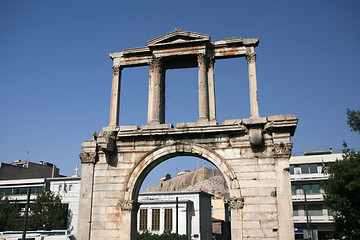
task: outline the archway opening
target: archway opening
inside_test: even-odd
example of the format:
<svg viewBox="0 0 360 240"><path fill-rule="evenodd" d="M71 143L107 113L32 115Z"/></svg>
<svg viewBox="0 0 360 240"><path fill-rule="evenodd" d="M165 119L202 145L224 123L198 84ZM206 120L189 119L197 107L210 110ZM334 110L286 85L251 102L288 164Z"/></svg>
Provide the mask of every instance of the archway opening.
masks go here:
<svg viewBox="0 0 360 240"><path fill-rule="evenodd" d="M174 234L178 233L180 239L230 239L230 216L228 204L226 200L229 196L229 189L222 172L213 164L209 161L197 156L174 156L163 161L159 161L143 179L138 196L139 207L136 216L136 228L137 234L157 234L164 238L168 234Z"/></svg>

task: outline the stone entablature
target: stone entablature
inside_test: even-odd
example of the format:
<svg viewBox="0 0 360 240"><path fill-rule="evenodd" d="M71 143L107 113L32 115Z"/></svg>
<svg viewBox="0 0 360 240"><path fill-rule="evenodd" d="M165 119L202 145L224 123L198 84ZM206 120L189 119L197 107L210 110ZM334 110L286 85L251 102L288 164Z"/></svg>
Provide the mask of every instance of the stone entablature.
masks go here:
<svg viewBox="0 0 360 240"><path fill-rule="evenodd" d="M175 31L166 35L147 42L148 47L143 47L128 49L123 50L125 51L110 54L110 56L114 62L114 66L130 67L139 66L150 65L153 58L160 58L172 56L184 56L201 54L205 54L210 57L216 59L220 59L234 57L244 57L252 52L251 49L255 47L260 43L258 38L251 39L235 38L230 38L222 41L212 42L210 36L208 35L184 31L180 29L176 29ZM170 63L166 65L167 69L183 67L198 67L195 58L175 65Z"/></svg>

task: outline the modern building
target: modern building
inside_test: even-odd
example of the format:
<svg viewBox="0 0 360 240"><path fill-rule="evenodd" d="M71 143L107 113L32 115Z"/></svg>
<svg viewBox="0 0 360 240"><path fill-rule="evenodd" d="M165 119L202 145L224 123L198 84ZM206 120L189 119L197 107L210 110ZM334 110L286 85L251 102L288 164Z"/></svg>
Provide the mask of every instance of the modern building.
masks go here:
<svg viewBox="0 0 360 240"><path fill-rule="evenodd" d="M62 203L67 205L68 213L67 223L68 229L67 233L77 236L77 228L78 218L81 178L77 175L78 168L76 168L76 174L71 177L66 177L59 175L59 169L54 166L53 164L40 162L40 164L30 162L26 162L18 160L11 164L0 163L0 173L2 177L0 177L0 198L7 196L10 201L15 201L19 203L23 212L25 209L27 198L27 192L30 187L30 202L34 201L37 195L45 189L50 190L61 197ZM10 180L4 180L10 178Z"/></svg>
<svg viewBox="0 0 360 240"><path fill-rule="evenodd" d="M4 163L0 163L0 180L12 180L25 179L42 178L46 178L61 177L59 168L52 164L47 162L40 161L40 164L27 161L16 160L10 164Z"/></svg>
<svg viewBox="0 0 360 240"><path fill-rule="evenodd" d="M192 239L207 240L212 238L212 233L211 202L211 195L202 191L176 191L174 192L144 192L139 194L139 201L140 205L138 213L138 221L137 226L139 232L148 231L160 235L165 231L175 233L178 228L178 234L187 235Z"/></svg>
<svg viewBox="0 0 360 240"><path fill-rule="evenodd" d="M8 180L0 180L0 197L6 196L12 201L16 201L20 204L21 208L25 208L26 203L27 199L27 193L29 187L30 189L30 200L32 201L36 198L37 194L41 193L43 189L47 189L49 185L48 180L47 182L45 178L38 178L36 179L30 179Z"/></svg>
<svg viewBox="0 0 360 240"><path fill-rule="evenodd" d="M341 153L334 154L332 150L327 151L322 151L306 152L301 156L292 156L290 159L290 168L292 192L293 210L295 233L295 239L308 239L308 226L310 228L313 240L318 240L329 239L329 238L333 232L332 223L334 220L329 211L324 200L323 192L321 188L321 184L328 179L329 176L326 171L326 167L328 163L343 159Z"/></svg>

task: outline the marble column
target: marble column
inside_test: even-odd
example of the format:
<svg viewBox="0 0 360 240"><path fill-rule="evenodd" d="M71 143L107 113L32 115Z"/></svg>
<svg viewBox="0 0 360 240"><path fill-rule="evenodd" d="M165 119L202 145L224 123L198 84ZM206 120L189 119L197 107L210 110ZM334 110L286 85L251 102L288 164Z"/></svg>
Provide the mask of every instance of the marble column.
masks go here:
<svg viewBox="0 0 360 240"><path fill-rule="evenodd" d="M210 121L212 120L216 120L216 113L215 94L214 73L214 66L215 60L213 57L209 59L208 73L207 78L208 76L208 86L209 104L209 117Z"/></svg>
<svg viewBox="0 0 360 240"><path fill-rule="evenodd" d="M79 157L80 157L82 165L81 183L80 192L80 197L78 219L78 226L77 239L82 240L88 240L92 236L90 236L92 224L92 218L93 196L93 189L94 179L95 165L97 161L97 155L95 151L90 153L80 153Z"/></svg>
<svg viewBox="0 0 360 240"><path fill-rule="evenodd" d="M207 66L206 61L207 59L205 54L198 54L197 58L198 60L198 80L199 110L199 120L197 121L209 121L209 102L208 85Z"/></svg>
<svg viewBox="0 0 360 240"><path fill-rule="evenodd" d="M165 81L164 72L162 68L161 60L158 58L154 58L151 62L149 68L150 79L149 80L149 87L148 110L148 124L155 125L164 123L165 119Z"/></svg>
<svg viewBox="0 0 360 240"><path fill-rule="evenodd" d="M251 113L251 118L258 118L259 116L259 111L257 93L257 86L256 71L255 62L256 58L256 54L254 51L253 47L252 47L250 52L246 54L246 58L248 63L249 79L250 101Z"/></svg>
<svg viewBox="0 0 360 240"><path fill-rule="evenodd" d="M112 89L111 97L110 116L110 126L118 126L119 124L119 117L120 99L121 79L121 75L122 67L120 66L112 66L113 70Z"/></svg>
<svg viewBox="0 0 360 240"><path fill-rule="evenodd" d="M165 122L165 87L165 82L166 70L162 65L160 73L160 124L164 124Z"/></svg>

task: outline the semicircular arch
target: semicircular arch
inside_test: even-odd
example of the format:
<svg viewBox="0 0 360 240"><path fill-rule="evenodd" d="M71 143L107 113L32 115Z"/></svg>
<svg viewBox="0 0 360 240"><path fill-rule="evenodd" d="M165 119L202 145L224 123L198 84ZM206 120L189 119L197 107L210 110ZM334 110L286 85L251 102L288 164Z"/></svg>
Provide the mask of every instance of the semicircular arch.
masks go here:
<svg viewBox="0 0 360 240"><path fill-rule="evenodd" d="M151 151L138 160L133 168L130 173L125 183L124 188L125 195L124 197L130 200L133 199L137 199L138 194L142 183L150 171L159 164L173 157L180 156L193 156L201 158L210 162L216 166L220 171L224 177L230 191L234 189L240 190L240 186L231 167L229 167L219 154L212 150L204 146L201 146L197 144L190 144L178 143L176 144L162 146Z"/></svg>

